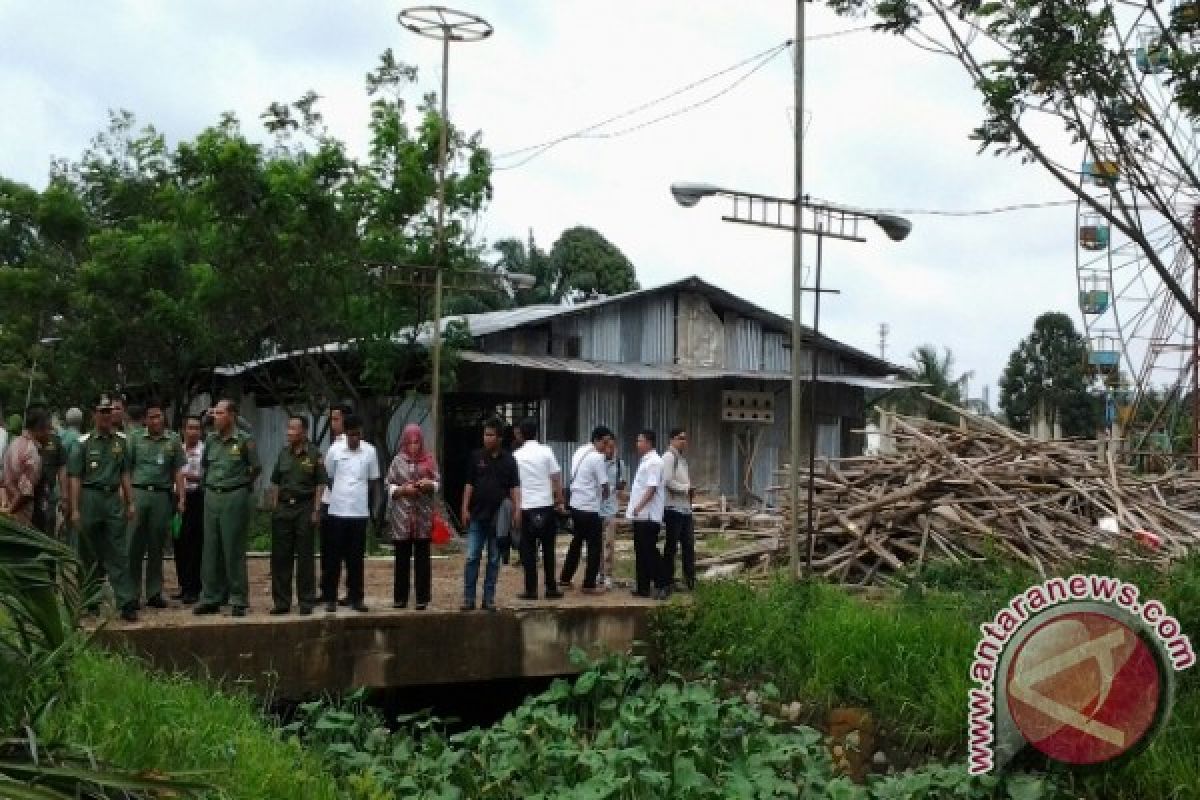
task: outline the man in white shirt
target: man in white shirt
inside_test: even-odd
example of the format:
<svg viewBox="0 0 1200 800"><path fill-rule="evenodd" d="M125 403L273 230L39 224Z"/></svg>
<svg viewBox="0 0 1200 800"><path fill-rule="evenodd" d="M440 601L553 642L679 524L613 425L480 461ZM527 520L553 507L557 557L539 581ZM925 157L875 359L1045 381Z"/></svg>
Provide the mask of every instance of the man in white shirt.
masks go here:
<svg viewBox="0 0 1200 800"><path fill-rule="evenodd" d="M355 611L366 612L368 608L364 601L364 570L367 522L377 499L381 475L375 448L362 440L362 422L357 416L351 414L344 417L344 445L331 447L325 458L325 464L330 483L328 518L330 534L322 545L332 550L328 561L330 572L321 576L325 582L323 589L326 612L336 612L336 600L342 562L346 564L346 582L349 604Z"/></svg>
<svg viewBox="0 0 1200 800"><path fill-rule="evenodd" d="M665 564L657 546L657 540L664 512L665 496L662 474L662 459L655 450L656 436L653 430L644 430L638 435L636 444L640 460L630 491L626 517L632 521L634 533L636 584L632 594L640 597L664 599L668 596L668 580Z"/></svg>
<svg viewBox="0 0 1200 800"><path fill-rule="evenodd" d="M520 423L514 433L518 446L512 453L518 468L520 484L521 529L520 544L521 561L525 574L525 591L517 596L524 600L537 600L537 549L541 546L544 565L545 595L547 599L562 598L555 581L555 541L557 530L556 510L563 510L561 469L551 449L538 442L538 421L528 417Z"/></svg>
<svg viewBox="0 0 1200 800"><path fill-rule="evenodd" d="M335 602L339 599L335 596L326 597L324 593L328 582L327 576L332 574L334 569L333 558L336 548L330 542L332 536L329 518L330 488L326 486L322 492L321 510L318 533L320 556L320 579L318 584L321 592L318 603ZM344 428L344 419L353 411L348 405L332 405L329 410L329 431L331 444L326 453L326 458L337 448L343 447L345 443ZM337 581L333 581L335 588ZM346 605L345 598L342 604Z"/></svg>
<svg viewBox="0 0 1200 800"><path fill-rule="evenodd" d="M572 457L569 503L573 528L573 535L564 560L560 583L569 588L579 562L582 547L586 544L586 562L582 587L583 593L594 594L601 593L605 590L597 586L596 580L600 566L602 546L602 523L599 512L610 491L605 455L610 441L615 438L613 432L602 424L593 430L590 444L581 446Z"/></svg>

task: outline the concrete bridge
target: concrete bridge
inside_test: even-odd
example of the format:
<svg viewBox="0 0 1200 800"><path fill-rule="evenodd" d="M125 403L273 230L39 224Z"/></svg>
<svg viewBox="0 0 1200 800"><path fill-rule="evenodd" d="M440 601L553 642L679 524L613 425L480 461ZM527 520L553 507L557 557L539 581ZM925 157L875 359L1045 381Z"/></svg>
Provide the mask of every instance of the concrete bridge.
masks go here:
<svg viewBox="0 0 1200 800"><path fill-rule="evenodd" d="M226 682L237 681L265 696L292 699L362 687L376 689L562 675L576 671L568 657L573 646L590 651L624 651L647 636L652 601L632 597L626 588L587 597L576 590L558 601L522 601L515 596L522 589L521 569L503 566L497 592L499 612L458 612L462 594L462 559L457 553L433 560L433 605L425 611L391 609L392 567L390 558L369 558L366 575L368 614L341 608L332 615L319 608L310 616L266 614L270 607L269 564L264 557L249 560L251 614L238 620L226 615L197 617L179 605L167 610L146 609L136 625L111 621L97 637L104 646L131 651L158 668Z"/></svg>

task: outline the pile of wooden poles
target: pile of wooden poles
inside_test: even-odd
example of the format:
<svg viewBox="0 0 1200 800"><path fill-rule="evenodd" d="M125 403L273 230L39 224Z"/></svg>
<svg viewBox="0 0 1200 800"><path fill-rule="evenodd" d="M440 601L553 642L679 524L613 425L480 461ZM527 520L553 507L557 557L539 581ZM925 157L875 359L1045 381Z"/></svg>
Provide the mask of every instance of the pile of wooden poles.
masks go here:
<svg viewBox="0 0 1200 800"><path fill-rule="evenodd" d="M961 563L986 558L1012 558L1045 575L1051 568L1102 551L1116 551L1130 557L1165 563L1200 544L1200 480L1190 473L1138 476L1093 441L1038 441L984 417L957 408L961 421L957 427L891 414L881 453L819 464L814 475L812 572L848 584L885 584L939 560ZM780 536L778 554L785 550L791 519L785 470L776 496L783 502L785 535ZM801 560L807 559L807 506L800 506ZM808 472L800 469L801 503L806 501Z"/></svg>

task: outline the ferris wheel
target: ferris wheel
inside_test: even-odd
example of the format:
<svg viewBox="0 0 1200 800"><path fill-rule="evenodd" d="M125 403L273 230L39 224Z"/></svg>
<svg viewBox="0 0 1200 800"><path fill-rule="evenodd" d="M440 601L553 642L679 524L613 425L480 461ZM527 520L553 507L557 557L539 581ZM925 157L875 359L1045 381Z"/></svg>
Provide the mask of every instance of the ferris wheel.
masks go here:
<svg viewBox="0 0 1200 800"><path fill-rule="evenodd" d="M1200 46L1200 3L1195 0L1158 11L1145 4L1121 11L1115 44L1127 57L1133 99L1091 109L1092 145L1085 144L1080 185L1096 202L1119 217L1134 219L1145 243L1133 242L1082 199L1078 202L1075 234L1079 305L1088 342L1088 371L1105 400L1107 428L1130 455L1180 452L1191 434L1179 430L1184 400L1192 397L1198 382L1196 353L1200 350L1196 327L1146 255L1149 249L1194 302L1200 298L1197 268L1184 237L1200 233L1200 195L1195 177L1200 168L1200 150L1193 122L1175 105L1166 74L1173 54L1165 43L1160 20L1169 19L1172 31L1191 27L1193 34L1173 37L1178 47ZM1135 149L1141 175L1131 175L1109 129L1117 126L1129 152ZM1159 199L1157 205L1146 200L1149 191Z"/></svg>

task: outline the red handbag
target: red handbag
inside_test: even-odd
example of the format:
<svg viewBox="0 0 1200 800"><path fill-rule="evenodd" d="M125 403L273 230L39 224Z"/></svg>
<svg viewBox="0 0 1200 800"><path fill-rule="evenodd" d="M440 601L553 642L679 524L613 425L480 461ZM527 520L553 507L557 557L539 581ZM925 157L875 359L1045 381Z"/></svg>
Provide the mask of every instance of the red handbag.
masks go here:
<svg viewBox="0 0 1200 800"><path fill-rule="evenodd" d="M444 518L440 513L435 513L432 521L431 532L431 540L434 545L443 545L448 543L452 537L451 531Z"/></svg>

